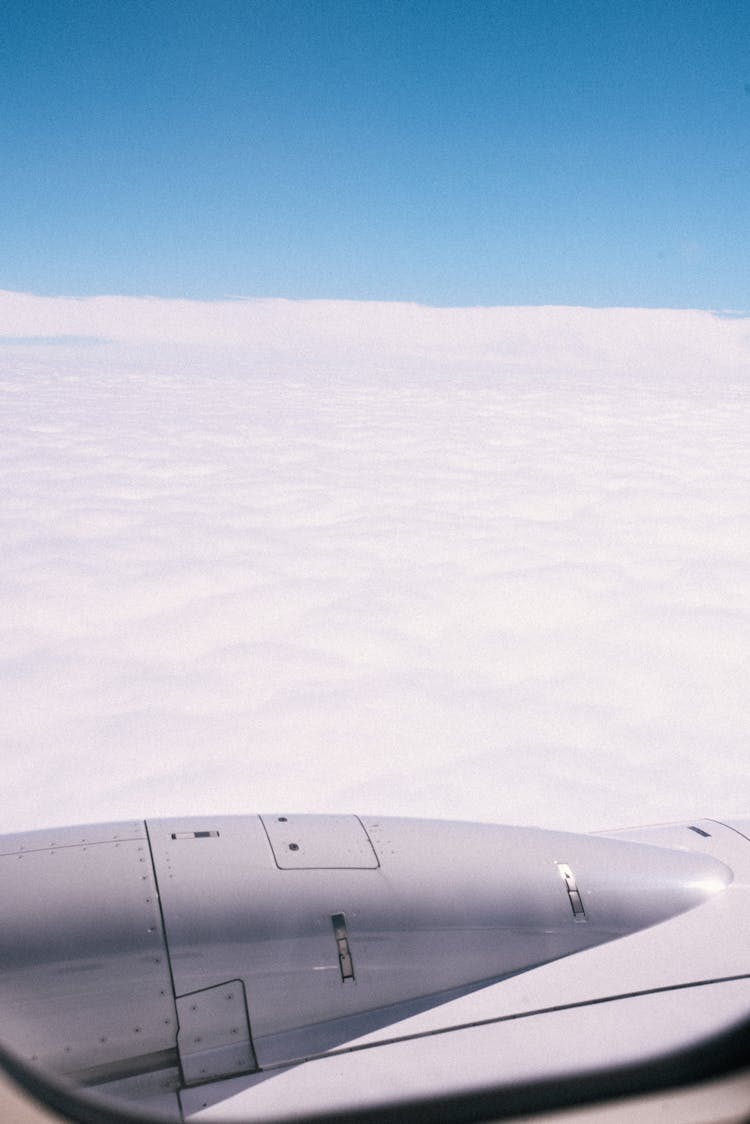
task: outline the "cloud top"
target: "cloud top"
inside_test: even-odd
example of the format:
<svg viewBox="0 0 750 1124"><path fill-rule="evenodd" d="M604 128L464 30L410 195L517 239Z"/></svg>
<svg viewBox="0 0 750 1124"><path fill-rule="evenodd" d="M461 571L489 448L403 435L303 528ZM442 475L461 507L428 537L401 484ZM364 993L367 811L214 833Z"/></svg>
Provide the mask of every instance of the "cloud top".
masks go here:
<svg viewBox="0 0 750 1124"><path fill-rule="evenodd" d="M441 365L461 361L510 369L540 369L630 372L669 368L707 374L750 369L750 318L695 310L561 307L437 308L414 304L322 300L242 299L209 302L110 296L84 298L46 297L23 293L0 292L0 340L48 342L72 337L128 343L251 349L261 356L305 363L367 357L373 362L427 360Z"/></svg>

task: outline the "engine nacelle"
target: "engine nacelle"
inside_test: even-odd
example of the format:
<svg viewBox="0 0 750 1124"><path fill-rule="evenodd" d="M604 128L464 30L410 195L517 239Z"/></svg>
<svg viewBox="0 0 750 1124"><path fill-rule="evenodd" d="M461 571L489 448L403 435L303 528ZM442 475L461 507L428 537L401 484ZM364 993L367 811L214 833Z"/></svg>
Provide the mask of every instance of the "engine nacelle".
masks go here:
<svg viewBox="0 0 750 1124"><path fill-rule="evenodd" d="M0 839L0 871L4 905L0 936L0 998L4 1038L22 1055L52 1069L115 1092L129 1081L159 1080L165 1092L310 1057L379 1027L495 981L666 920L699 904L731 882L729 867L707 855L612 838L489 825L366 817L275 814L148 821L9 836Z"/></svg>

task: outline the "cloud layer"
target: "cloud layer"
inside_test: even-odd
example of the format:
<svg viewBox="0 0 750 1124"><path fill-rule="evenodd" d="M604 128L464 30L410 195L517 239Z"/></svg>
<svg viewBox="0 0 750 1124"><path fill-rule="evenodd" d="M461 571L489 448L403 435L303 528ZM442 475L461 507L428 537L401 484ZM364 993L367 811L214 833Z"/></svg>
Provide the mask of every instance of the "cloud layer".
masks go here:
<svg viewBox="0 0 750 1124"><path fill-rule="evenodd" d="M103 297L84 301L0 294L0 359L3 566L0 581L5 830L131 815L287 808L449 816L587 828L749 809L746 703L750 685L750 334L748 321L693 311L554 309L445 309L338 302L232 301L209 304Z"/></svg>

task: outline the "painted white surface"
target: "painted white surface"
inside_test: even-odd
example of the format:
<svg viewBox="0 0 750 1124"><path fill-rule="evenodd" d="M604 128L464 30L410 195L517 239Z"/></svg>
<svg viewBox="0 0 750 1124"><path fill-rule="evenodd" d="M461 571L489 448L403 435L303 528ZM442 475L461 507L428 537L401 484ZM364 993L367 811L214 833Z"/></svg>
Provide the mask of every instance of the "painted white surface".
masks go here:
<svg viewBox="0 0 750 1124"><path fill-rule="evenodd" d="M4 831L129 817L265 810L348 811L529 823L575 830L746 811L750 804L747 762L750 614L750 334L748 321L689 311L553 309L430 309L406 305L274 301L198 303L110 298L71 300L0 294L0 636Z"/></svg>

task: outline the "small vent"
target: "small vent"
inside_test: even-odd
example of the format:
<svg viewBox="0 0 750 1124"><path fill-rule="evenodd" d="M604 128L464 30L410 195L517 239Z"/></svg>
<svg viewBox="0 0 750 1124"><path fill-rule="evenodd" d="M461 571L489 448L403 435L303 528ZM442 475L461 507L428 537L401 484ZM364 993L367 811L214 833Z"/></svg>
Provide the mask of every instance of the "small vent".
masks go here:
<svg viewBox="0 0 750 1124"><path fill-rule="evenodd" d="M711 838L710 834L704 830L696 826L692 825L687 828L700 836L704 838Z"/></svg>
<svg viewBox="0 0 750 1124"><path fill-rule="evenodd" d="M206 838L212 838L219 837L219 830L204 830L202 831L193 831L177 832L171 833L172 840Z"/></svg>

